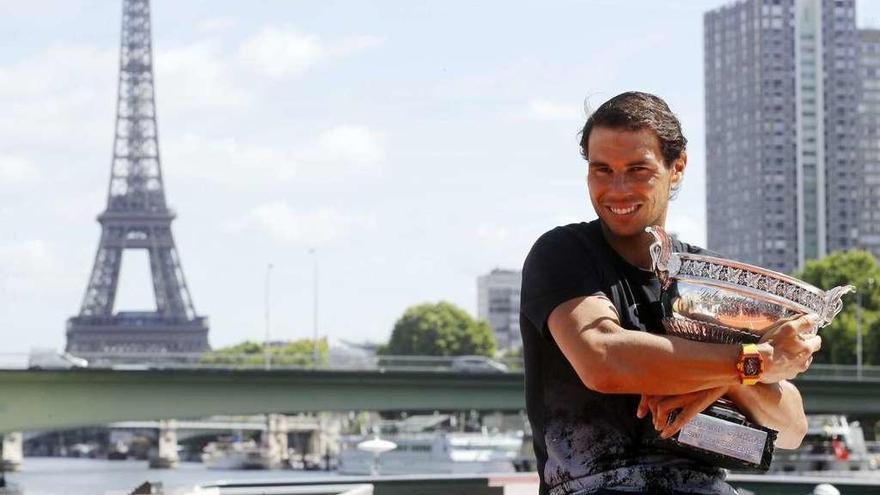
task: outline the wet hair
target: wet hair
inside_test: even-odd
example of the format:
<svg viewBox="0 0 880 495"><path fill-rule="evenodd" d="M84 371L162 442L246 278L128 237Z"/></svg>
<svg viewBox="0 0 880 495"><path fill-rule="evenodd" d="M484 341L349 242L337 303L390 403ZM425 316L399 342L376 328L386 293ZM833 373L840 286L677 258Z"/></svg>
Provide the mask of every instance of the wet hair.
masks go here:
<svg viewBox="0 0 880 495"><path fill-rule="evenodd" d="M686 148L687 140L683 135L680 122L670 109L664 100L652 94L632 91L620 94L605 102L589 116L582 130L580 145L582 156L588 160L588 142L591 131L596 127L634 131L650 129L658 136L665 165L668 169Z"/></svg>

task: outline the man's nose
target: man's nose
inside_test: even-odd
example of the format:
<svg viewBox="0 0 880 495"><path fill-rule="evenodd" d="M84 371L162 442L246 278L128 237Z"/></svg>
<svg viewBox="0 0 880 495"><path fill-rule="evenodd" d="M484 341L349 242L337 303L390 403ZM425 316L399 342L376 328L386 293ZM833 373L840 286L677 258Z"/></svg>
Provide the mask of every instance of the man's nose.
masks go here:
<svg viewBox="0 0 880 495"><path fill-rule="evenodd" d="M624 190L627 184L625 174L617 174L613 174L612 179L611 186L612 190Z"/></svg>

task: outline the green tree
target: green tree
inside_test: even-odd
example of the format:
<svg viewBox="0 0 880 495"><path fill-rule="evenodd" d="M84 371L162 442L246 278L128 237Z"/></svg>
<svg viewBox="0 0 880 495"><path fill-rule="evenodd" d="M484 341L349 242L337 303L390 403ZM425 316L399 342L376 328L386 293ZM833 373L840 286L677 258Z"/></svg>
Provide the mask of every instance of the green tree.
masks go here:
<svg viewBox="0 0 880 495"><path fill-rule="evenodd" d="M856 360L857 299L861 298L862 314L863 356L864 364L880 364L880 266L870 252L859 250L845 252L835 252L821 259L807 262L802 272L794 275L824 290L830 289L836 286L850 284L856 286L859 296L851 293L843 297L844 309L829 326L820 330L822 341L822 348L816 355L815 362L835 364L854 364Z"/></svg>
<svg viewBox="0 0 880 495"><path fill-rule="evenodd" d="M518 347L516 348L509 349L500 356L500 361L504 364L511 370L522 370L524 367L524 362L523 347Z"/></svg>
<svg viewBox="0 0 880 495"><path fill-rule="evenodd" d="M202 355L200 362L206 364L228 365L235 366L257 366L265 364L265 351L268 351L273 366L311 366L313 362L313 340L307 339L302 339L278 344L271 344L267 347L261 344L250 341L246 341L235 345L212 350ZM320 339L318 343L319 359L319 365L326 365L328 361L328 347L326 339Z"/></svg>
<svg viewBox="0 0 880 495"><path fill-rule="evenodd" d="M390 340L387 345L380 349L380 354L393 355L425 355L438 356L477 355L494 356L496 344L492 330L487 322L474 320L462 309L448 302L440 302L436 304L428 303L408 308L400 319L395 323Z"/></svg>

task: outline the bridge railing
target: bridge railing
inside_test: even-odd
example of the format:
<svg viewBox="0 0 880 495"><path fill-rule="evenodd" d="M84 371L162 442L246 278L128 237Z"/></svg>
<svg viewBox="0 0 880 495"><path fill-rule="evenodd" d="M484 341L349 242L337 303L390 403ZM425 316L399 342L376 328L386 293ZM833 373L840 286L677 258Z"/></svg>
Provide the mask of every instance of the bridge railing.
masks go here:
<svg viewBox="0 0 880 495"><path fill-rule="evenodd" d="M309 369L344 370L400 370L423 371L485 372L489 373L518 372L522 370L522 358L489 358L481 356L411 356L366 354L362 355L322 355L316 364L311 355L270 353L264 354L232 354L207 352L209 353L116 353L111 355L100 353L78 353L73 357L87 359L89 368L129 370L164 369ZM860 368L854 365L835 365L815 363L801 377L813 379L856 381L880 381L880 366L867 365ZM0 353L0 369L51 368L74 368L78 365L61 359L50 365L34 365L27 353Z"/></svg>
<svg viewBox="0 0 880 495"><path fill-rule="evenodd" d="M0 354L0 369L41 368L45 369L86 368L129 370L168 369L250 369L254 370L309 369L338 370L384 370L499 373L516 372L522 369L520 358L504 359L495 359L482 356L411 356L366 354L362 355L321 355L316 363L311 355L300 354L262 353L235 354L223 353L116 353L110 354L81 352L74 355L59 352L57 359L34 361L33 356L23 353ZM88 362L84 367L82 359Z"/></svg>
<svg viewBox="0 0 880 495"><path fill-rule="evenodd" d="M868 365L860 368L855 365L837 365L814 363L802 376L811 378L828 379L838 379L850 381L880 381L880 366Z"/></svg>

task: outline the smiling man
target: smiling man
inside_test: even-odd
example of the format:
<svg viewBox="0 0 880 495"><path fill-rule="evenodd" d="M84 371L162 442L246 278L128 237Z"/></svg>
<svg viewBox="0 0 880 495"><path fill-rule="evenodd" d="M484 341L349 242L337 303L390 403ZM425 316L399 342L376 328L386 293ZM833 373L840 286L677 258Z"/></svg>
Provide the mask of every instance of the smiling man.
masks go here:
<svg viewBox="0 0 880 495"><path fill-rule="evenodd" d="M751 420L779 431L777 445L791 449L799 445L807 429L800 392L787 381L806 369L822 341L816 336L803 337L817 323L808 316L785 323L758 343L759 367L737 365L756 358L740 345L707 344L664 335L659 317L660 284L650 269L649 246L653 239L645 227L665 224L669 200L682 182L687 164L686 143L679 121L660 97L631 91L612 98L591 114L582 131L581 151L588 164L588 190L598 220L558 227L541 236L528 255L523 270L521 322L526 370L526 402L533 431L542 494L685 493L733 493L721 469L667 450L650 442L658 434L668 438L720 396L727 394ZM699 253L701 249L675 240L676 250ZM681 410L672 424L664 421L673 410Z"/></svg>

